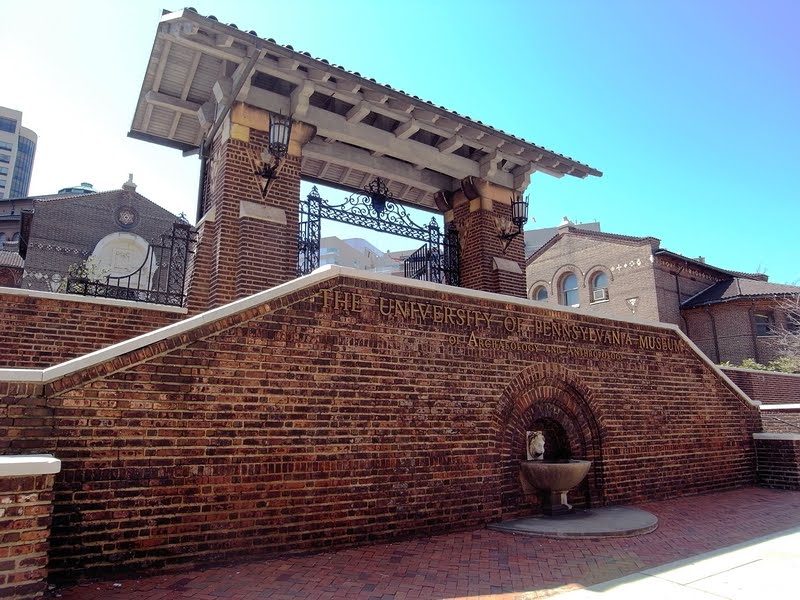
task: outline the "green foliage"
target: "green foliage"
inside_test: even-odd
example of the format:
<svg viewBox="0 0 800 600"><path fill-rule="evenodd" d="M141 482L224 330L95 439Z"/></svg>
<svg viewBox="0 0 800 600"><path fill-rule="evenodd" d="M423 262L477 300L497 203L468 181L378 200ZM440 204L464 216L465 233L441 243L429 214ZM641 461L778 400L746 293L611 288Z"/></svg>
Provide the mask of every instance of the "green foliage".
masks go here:
<svg viewBox="0 0 800 600"><path fill-rule="evenodd" d="M737 365L727 361L720 364L724 367L733 367L744 368L753 370L779 372L786 373L800 373L800 364L798 364L796 358L788 357L783 357L770 361L766 364L760 363L751 358L744 359L741 363Z"/></svg>

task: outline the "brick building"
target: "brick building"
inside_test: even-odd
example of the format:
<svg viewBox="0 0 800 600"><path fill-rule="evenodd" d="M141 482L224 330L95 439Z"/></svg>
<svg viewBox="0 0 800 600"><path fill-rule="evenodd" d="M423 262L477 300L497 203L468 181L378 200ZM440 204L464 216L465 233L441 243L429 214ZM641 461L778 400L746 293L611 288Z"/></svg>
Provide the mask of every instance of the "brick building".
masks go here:
<svg viewBox="0 0 800 600"><path fill-rule="evenodd" d="M689 258L662 248L655 237L632 237L579 228L565 221L548 241L528 257L526 264L528 297L549 304L576 307L589 314L608 317L632 317L678 325L714 362L740 362L748 357L765 363L775 357L775 348L771 341L777 329L791 326L782 302L800 293L800 287L770 283L765 274L747 274L711 266L702 258Z"/></svg>
<svg viewBox="0 0 800 600"><path fill-rule="evenodd" d="M126 275L135 271L143 264L150 245L160 243L162 235L169 233L179 218L135 191L136 187L131 178L121 189L104 192L87 193L66 189L58 194L31 198L32 209L22 214L20 254L24 260L25 267L20 288L61 292L70 269L91 258L93 275L97 277Z"/></svg>

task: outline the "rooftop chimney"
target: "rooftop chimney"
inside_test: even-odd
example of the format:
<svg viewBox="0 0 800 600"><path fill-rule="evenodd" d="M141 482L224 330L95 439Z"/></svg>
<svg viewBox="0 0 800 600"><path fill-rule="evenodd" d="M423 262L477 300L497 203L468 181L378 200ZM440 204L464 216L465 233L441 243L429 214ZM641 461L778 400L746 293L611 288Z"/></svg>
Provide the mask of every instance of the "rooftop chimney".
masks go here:
<svg viewBox="0 0 800 600"><path fill-rule="evenodd" d="M131 191L131 192L135 191L137 186L133 181L133 176L132 172L129 176L128 180L122 185L122 189L127 191Z"/></svg>

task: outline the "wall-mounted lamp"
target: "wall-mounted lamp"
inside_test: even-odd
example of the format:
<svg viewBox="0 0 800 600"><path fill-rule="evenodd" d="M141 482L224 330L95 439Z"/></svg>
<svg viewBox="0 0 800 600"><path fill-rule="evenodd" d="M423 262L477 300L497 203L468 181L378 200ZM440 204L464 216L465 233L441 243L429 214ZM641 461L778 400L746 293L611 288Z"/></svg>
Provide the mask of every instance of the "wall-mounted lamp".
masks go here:
<svg viewBox="0 0 800 600"><path fill-rule="evenodd" d="M521 194L511 197L511 214L512 212L511 222L518 231L511 231L506 227L499 230L498 237L506 242L503 251L505 253L513 239L524 232L522 228L528 219L529 197L525 195L524 199Z"/></svg>
<svg viewBox="0 0 800 600"><path fill-rule="evenodd" d="M262 189L262 197L266 197L271 182L277 178L288 150L291 128L291 117L270 113L269 117L270 123L267 147L262 151L260 163L256 165L255 174L266 180Z"/></svg>
<svg viewBox="0 0 800 600"><path fill-rule="evenodd" d="M386 202L393 199L386 184L378 177L371 182L364 188L366 193L370 200L373 209L379 217L383 212L386 206Z"/></svg>

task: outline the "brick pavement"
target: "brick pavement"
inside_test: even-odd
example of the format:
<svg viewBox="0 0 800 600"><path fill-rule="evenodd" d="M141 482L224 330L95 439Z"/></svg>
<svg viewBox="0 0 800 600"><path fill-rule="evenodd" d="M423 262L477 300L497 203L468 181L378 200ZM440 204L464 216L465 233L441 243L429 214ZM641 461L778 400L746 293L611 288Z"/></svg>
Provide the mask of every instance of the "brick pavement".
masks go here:
<svg viewBox="0 0 800 600"><path fill-rule="evenodd" d="M546 597L623 576L639 570L706 552L800 525L800 492L749 488L638 505L659 517L659 529L640 537L587 540L555 540L480 530L310 555L246 561L174 573L134 577L129 574L100 582L89 582L52 590L48 597L69 600L162 600L181 599L204 600L407 600L416 599L527 600Z"/></svg>

